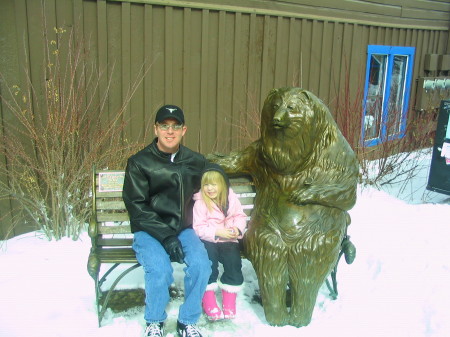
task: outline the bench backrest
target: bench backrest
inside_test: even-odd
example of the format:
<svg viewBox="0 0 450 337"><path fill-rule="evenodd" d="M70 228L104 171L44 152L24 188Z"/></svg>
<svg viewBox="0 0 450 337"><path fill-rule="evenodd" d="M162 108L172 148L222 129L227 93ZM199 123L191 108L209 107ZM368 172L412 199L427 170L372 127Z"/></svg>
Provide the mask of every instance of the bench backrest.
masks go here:
<svg viewBox="0 0 450 337"><path fill-rule="evenodd" d="M132 236L129 221L129 217L122 198L122 191L125 172L120 170L96 170L94 166L92 177L92 204L93 210L92 217L89 228L89 234L92 240L92 245L98 248L105 247L123 247L132 245ZM256 195L254 186L250 178L244 177L230 178L231 187L238 196L240 201L249 220L253 206L255 195Z"/></svg>

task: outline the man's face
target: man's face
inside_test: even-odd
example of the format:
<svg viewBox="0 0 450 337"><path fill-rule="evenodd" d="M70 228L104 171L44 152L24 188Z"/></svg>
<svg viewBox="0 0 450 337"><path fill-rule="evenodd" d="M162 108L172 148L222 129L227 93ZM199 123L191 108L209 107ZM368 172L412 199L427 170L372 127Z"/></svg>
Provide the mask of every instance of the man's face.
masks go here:
<svg viewBox="0 0 450 337"><path fill-rule="evenodd" d="M180 124L176 119L169 118L160 123L158 123L154 126L154 130L155 134L158 138L158 142L157 145L160 150L167 153L174 153L178 151L180 143L187 129L187 128L184 124L181 129L175 130L173 126ZM168 130L163 130L164 126L169 126Z"/></svg>

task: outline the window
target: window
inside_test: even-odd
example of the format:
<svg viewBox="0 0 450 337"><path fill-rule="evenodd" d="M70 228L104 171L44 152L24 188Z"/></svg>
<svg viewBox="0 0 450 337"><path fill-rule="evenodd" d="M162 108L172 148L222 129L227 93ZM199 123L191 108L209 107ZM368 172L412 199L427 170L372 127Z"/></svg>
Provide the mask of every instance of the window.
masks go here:
<svg viewBox="0 0 450 337"><path fill-rule="evenodd" d="M389 140L400 138L404 136L406 125L406 115L408 107L413 67L414 53L415 49L412 47L400 47L369 45L366 72L366 82L364 97L363 139L366 146L373 146Z"/></svg>

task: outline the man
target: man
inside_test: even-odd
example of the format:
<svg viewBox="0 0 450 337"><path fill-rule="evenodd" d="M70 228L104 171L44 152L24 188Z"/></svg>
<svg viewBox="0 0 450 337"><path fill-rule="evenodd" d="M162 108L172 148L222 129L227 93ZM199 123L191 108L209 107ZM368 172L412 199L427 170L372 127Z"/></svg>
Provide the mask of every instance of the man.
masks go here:
<svg viewBox="0 0 450 337"><path fill-rule="evenodd" d="M167 317L165 309L170 299L169 287L173 282L173 269L170 262L186 263L184 284L185 298L184 303L180 306L177 325L177 332L180 337L202 336L195 326L201 314L201 302L211 271L211 264L204 246L192 228L192 194L200 188L201 173L207 162L204 156L180 144L187 129L183 112L179 107L172 105L165 105L157 111L154 128L156 137L151 144L128 159L123 190L123 198L130 217L131 230L134 234L133 250L135 250L137 259L143 267L145 274L145 318L147 325L145 336L163 337L164 322Z"/></svg>

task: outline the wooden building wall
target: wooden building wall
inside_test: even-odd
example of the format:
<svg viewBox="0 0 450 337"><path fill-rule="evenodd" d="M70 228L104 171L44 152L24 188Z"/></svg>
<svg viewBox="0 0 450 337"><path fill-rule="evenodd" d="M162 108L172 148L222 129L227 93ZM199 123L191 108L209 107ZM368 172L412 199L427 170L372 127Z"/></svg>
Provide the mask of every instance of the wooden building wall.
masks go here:
<svg viewBox="0 0 450 337"><path fill-rule="evenodd" d="M185 110L189 130L185 138L186 145L205 154L216 150L227 152L246 143L238 126L245 126L253 136L257 135L256 119L265 96L271 88L286 86L301 86L313 92L331 106L337 95L343 89L347 73L351 81L351 90L356 90L365 71L367 45L372 44L416 47L414 79L424 76L424 59L426 54L449 54L450 5L448 1L394 0L387 1L327 0L304 1L300 0L268 1L253 0L154 1L150 0L118 1L92 0L45 0L46 23L48 27L76 27L77 38L90 42L90 54L101 70L106 70L111 75L100 82L100 90L106 90L110 79L108 114L116 112L143 64L149 70L127 109L126 117L129 121L126 138L141 139L147 126L153 122L154 111L163 104L177 104ZM23 67L28 67L33 80L40 78L43 53L41 1L31 0L1 0L0 5L0 70L5 80L0 83L0 93L6 91L5 84L25 82ZM4 200L0 202L1 236L5 236L12 201ZM1 119L8 119L8 112L4 103L0 107ZM18 234L28 229L16 228L12 234ZM414 101L415 84L412 90L411 103Z"/></svg>

